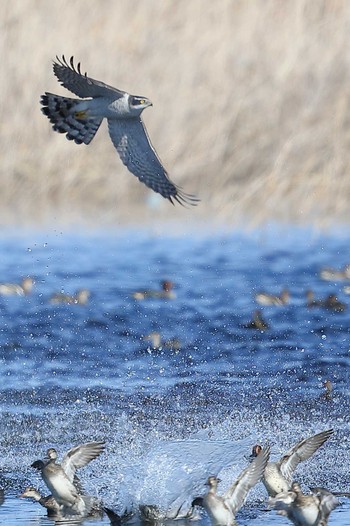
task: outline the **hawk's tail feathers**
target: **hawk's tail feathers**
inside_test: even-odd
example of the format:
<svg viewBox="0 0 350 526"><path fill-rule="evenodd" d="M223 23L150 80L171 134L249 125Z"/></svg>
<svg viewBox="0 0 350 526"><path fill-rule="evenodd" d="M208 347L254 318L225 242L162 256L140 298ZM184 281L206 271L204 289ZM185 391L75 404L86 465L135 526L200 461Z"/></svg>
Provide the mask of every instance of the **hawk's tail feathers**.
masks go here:
<svg viewBox="0 0 350 526"><path fill-rule="evenodd" d="M44 106L40 109L48 118L53 125L53 129L60 133L65 133L68 140L72 140L79 144L89 144L95 135L102 121L102 118L90 118L81 111L75 111L74 109L77 104L84 101L77 99L60 96L46 92L41 98L40 103Z"/></svg>

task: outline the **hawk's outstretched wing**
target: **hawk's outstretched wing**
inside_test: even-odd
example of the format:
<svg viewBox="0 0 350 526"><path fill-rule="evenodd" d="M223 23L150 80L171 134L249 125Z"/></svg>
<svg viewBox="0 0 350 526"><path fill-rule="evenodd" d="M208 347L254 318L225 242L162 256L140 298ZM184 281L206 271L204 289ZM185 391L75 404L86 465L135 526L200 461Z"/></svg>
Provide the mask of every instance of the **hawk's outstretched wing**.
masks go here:
<svg viewBox="0 0 350 526"><path fill-rule="evenodd" d="M67 62L63 54L62 59L56 57L57 61L53 65L53 69L54 73L62 85L73 93L82 98L93 97L107 97L112 98L115 100L124 95L124 92L108 85L100 81L91 78L81 72L80 63L78 63L77 67L74 66L73 57L70 58L69 65Z"/></svg>
<svg viewBox="0 0 350 526"><path fill-rule="evenodd" d="M131 173L138 177L140 181L153 190L171 201L175 200L181 204L196 204L197 200L194 196L183 193L169 178L167 173L160 161L151 143L141 118L131 119L108 120L108 126L111 139L120 156L121 160Z"/></svg>

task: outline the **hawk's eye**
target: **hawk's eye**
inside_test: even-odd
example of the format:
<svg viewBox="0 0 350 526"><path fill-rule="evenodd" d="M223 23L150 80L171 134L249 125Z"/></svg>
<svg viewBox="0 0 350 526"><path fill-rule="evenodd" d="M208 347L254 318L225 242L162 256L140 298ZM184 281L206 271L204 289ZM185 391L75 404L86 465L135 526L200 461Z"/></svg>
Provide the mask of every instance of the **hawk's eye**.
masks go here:
<svg viewBox="0 0 350 526"><path fill-rule="evenodd" d="M138 105L143 105L145 103L145 99L144 98L134 97L133 98L133 105L137 106Z"/></svg>

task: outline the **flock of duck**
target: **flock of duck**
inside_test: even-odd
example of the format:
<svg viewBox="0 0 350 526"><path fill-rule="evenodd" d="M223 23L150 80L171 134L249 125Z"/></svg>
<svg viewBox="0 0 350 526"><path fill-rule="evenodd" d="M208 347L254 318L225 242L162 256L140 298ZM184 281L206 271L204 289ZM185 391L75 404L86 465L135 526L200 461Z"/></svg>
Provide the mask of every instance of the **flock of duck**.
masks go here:
<svg viewBox="0 0 350 526"><path fill-rule="evenodd" d="M173 281L168 280L161 281L159 290L148 290L146 289L133 292L131 295L135 300L141 300L154 298L171 300L176 298L176 293L173 291L174 285ZM87 304L91 294L87 288L77 290L74 294L69 294L62 292L57 292L51 295L48 301L53 304L76 304L83 305ZM29 295L32 291L34 284L34 279L30 277L24 277L20 283L0 283L0 296L12 296L10 295L24 296Z"/></svg>
<svg viewBox="0 0 350 526"><path fill-rule="evenodd" d="M164 280L160 282L160 289L156 290L148 289L137 290L130 295L135 299L139 301L150 299L160 299L171 300L176 299L176 294L174 291L174 283L170 280ZM314 307L327 309L336 312L344 312L347 308L347 304L340 301L335 293L331 293L325 299L316 299L313 290L306 290L306 305L309 309ZM56 292L50 296L49 302L53 304L75 304L84 305L88 303L91 293L87 288L77 290L74 294L69 294L62 292ZM33 278L29 277L24 277L20 283L0 283L0 295L6 296L11 295L18 295L22 296L29 295L32 291L34 284ZM284 288L281 293L276 295L262 291L255 294L255 301L262 306L282 306L288 304L290 300L290 293L288 289ZM319 274L321 279L334 282L339 281L350 281L350 265L346 265L343 269L323 268ZM262 331L269 329L268 323L263 319L261 311L258 309L253 312L252 320L242 326L243 328L256 329ZM344 294L350 294L350 284L343 287Z"/></svg>
<svg viewBox="0 0 350 526"><path fill-rule="evenodd" d="M219 477L211 475L205 483L208 489L204 495L189 499L187 509L181 504L178 514L168 516L153 504L141 504L136 510L126 511L122 517L106 506L98 498L84 494L81 480L76 476L76 471L98 457L105 449L105 442L101 441L89 442L70 449L64 456L61 463L57 462L58 454L54 448L48 449L46 457L33 462L32 467L38 471L51 494L43 497L38 490L31 486L24 490L20 497L33 499L46 509L49 516L57 520L82 520L88 517L102 518L105 513L113 526L127 521L137 513L142 522L155 523L168 519L199 519L198 508L203 509L208 515L213 526L236 526L236 515L243 506L249 491L261 480L269 496L268 504L270 509L276 509L277 513L286 517L296 526L326 526L331 512L339 504L337 496L350 496L346 493L332 493L325 489L318 487L310 488L311 492L307 494L303 492L299 483L293 480L294 471L300 463L310 458L333 434L333 430L329 429L300 441L291 448L278 461L270 461L270 447L257 444L253 447L250 462L243 470L238 477L223 495L218 494Z"/></svg>
<svg viewBox="0 0 350 526"><path fill-rule="evenodd" d="M204 495L195 497L186 510L171 518L183 518L194 519L199 517L198 508L205 510L209 517L213 526L232 526L236 524L235 519L236 515L243 505L250 490L261 480L269 496L268 505L280 514L286 517L296 526L326 526L331 512L339 503L336 497L345 493L334 494L323 488L318 487L310 488L310 493L304 493L299 483L293 480L293 474L299 463L308 459L324 444L334 432L330 429L300 441L275 462L270 462L270 446L254 445L249 464L223 495L218 495L219 478L213 474L206 482L207 491ZM64 456L61 464L57 462L58 455L55 449L50 447L45 458L33 462L32 467L38 471L51 494L43 497L38 490L32 486L27 487L19 497L33 499L46 509L48 515L56 520L82 520L88 517L102 518L106 514L113 525L129 519L136 512L127 512L121 517L101 502L101 499L85 494L76 471L98 457L105 449L105 443L101 441L86 443L70 449ZM175 299L174 285L169 279L161 282L159 290L140 290L130 294L134 299L140 301L154 298L165 299ZM340 313L347 307L337 299L336 294L331 294L323 300L315 299L312 291L307 291L307 306L330 309ZM89 289L82 289L71 295L61 292L53 294L50 298L50 303L87 304L90 294ZM31 293L34 283L33 278L25 277L20 284L0 283L0 295L26 295ZM255 295L256 302L263 306L274 305L279 306L287 304L290 299L290 292L284 288L278 296L261 291ZM169 518L153 504L143 504L138 506L137 511L142 521L155 522ZM341 270L327 268L320 271L320 278L331 281L350 280L350 264ZM261 311L254 312L253 320L243 327L265 330L269 327L261 315ZM143 338L151 340L153 347L159 347L162 343L160 333L153 332ZM181 344L177 341L168 343L173 348ZM346 286L343 291L350 294L350 287ZM332 386L326 386L326 390L331 391Z"/></svg>
<svg viewBox="0 0 350 526"><path fill-rule="evenodd" d="M328 294L325 298L321 299L315 298L315 293L311 290L306 290L306 308L320 308L339 313L344 312L347 308L347 304L339 300L336 293ZM290 291L285 287L277 296L263 291L255 294L255 301L262 306L280 306L287 305L290 301ZM328 267L320 270L319 275L322 280L335 282L342 281L350 281L350 265L346 265L343 269L336 269ZM265 331L269 329L269 325L264 318L260 309L256 309L253 313L252 318L248 323L242 325L243 328L254 329L261 331ZM346 294L350 294L350 285L345 285L342 291Z"/></svg>
<svg viewBox="0 0 350 526"><path fill-rule="evenodd" d="M34 286L34 279L28 276L24 277L20 283L0 283L0 296L11 296L15 295L20 296L26 296L30 294ZM90 291L84 288L77 291L72 295L62 292L58 292L51 295L49 302L53 304L65 303L66 304L79 304L84 305L88 302L90 295Z"/></svg>

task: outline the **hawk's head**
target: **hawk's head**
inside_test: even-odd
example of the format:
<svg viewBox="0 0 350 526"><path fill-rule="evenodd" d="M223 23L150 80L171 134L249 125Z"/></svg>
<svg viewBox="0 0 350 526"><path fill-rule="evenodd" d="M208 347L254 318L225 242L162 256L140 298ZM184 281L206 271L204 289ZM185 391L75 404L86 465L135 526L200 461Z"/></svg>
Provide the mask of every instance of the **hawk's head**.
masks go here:
<svg viewBox="0 0 350 526"><path fill-rule="evenodd" d="M130 95L129 100L130 109L134 112L136 113L140 113L146 108L150 106L152 106L152 102L148 99L146 97L136 96Z"/></svg>

